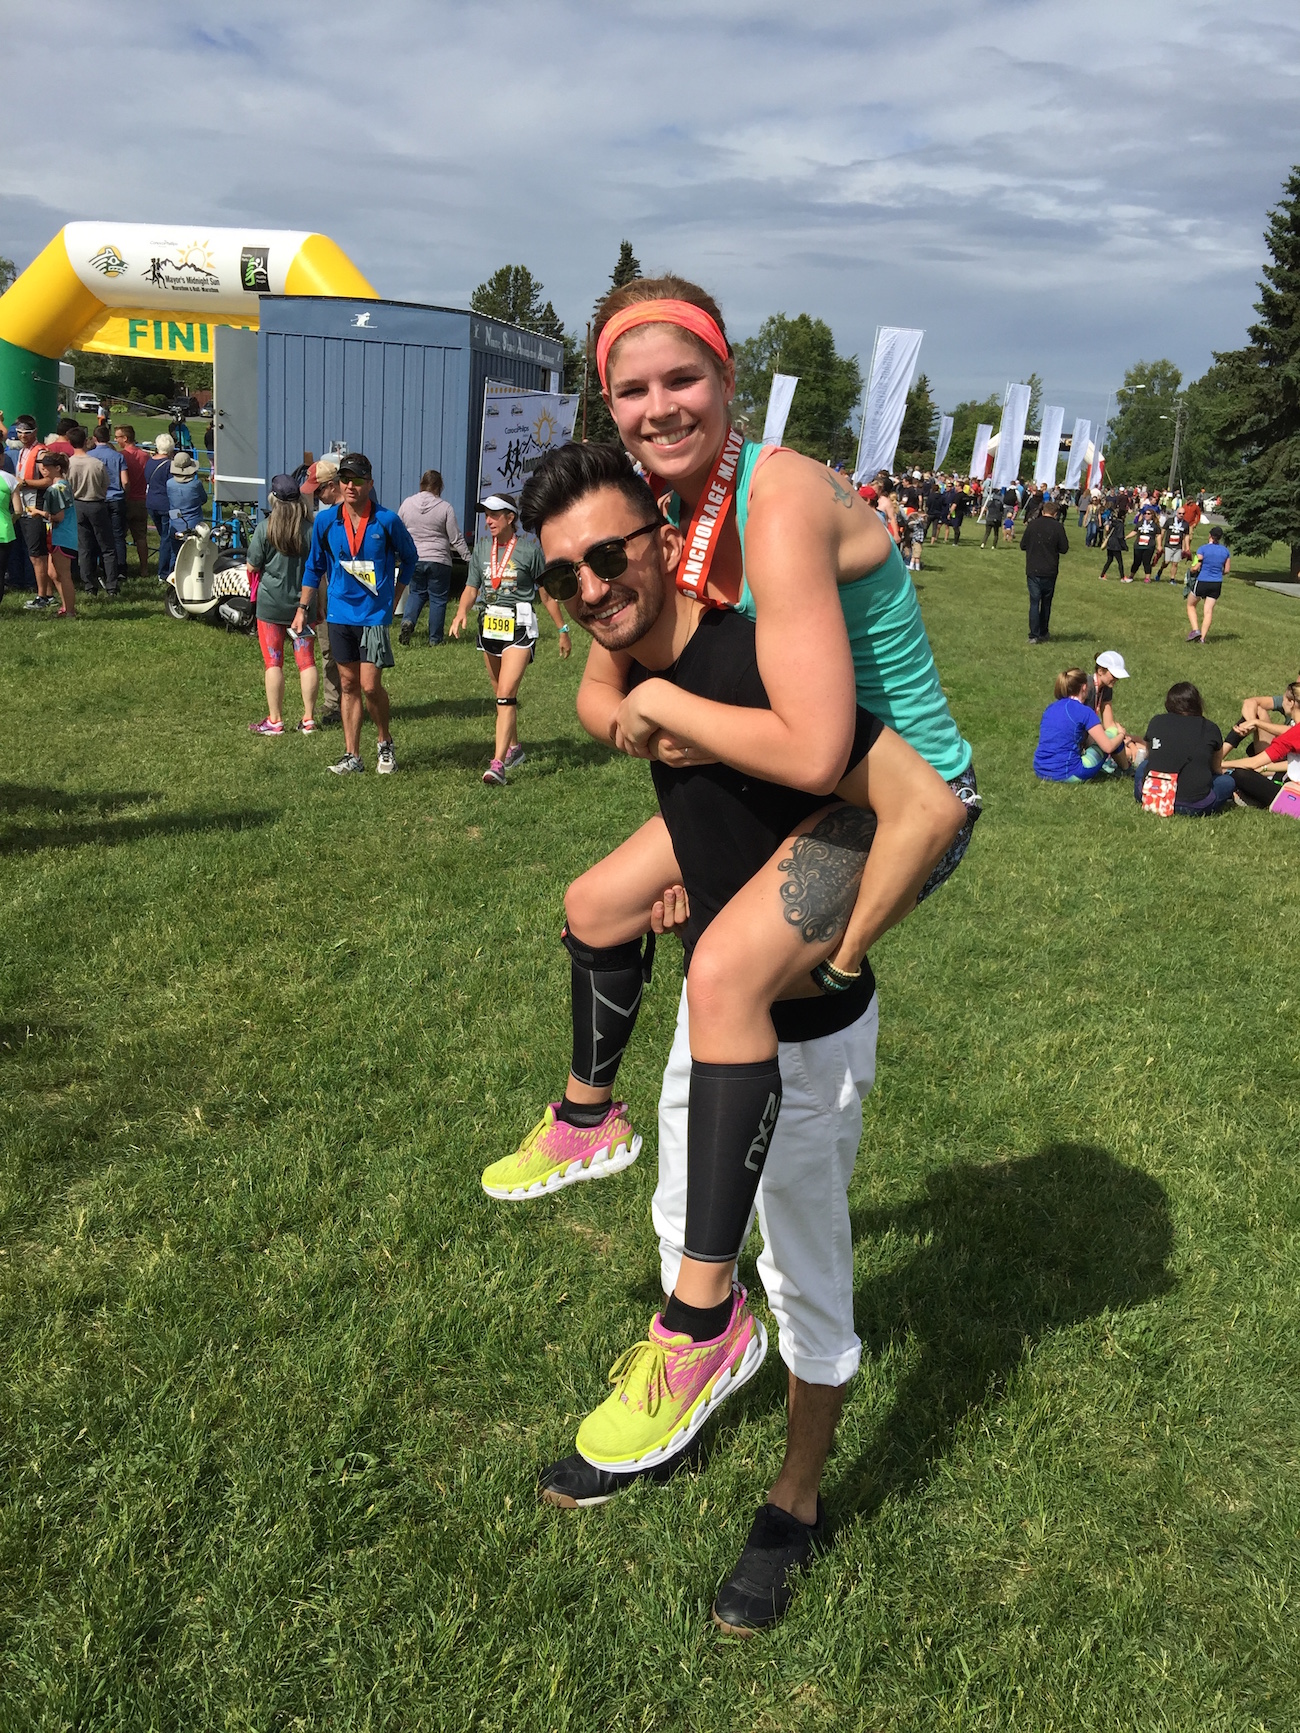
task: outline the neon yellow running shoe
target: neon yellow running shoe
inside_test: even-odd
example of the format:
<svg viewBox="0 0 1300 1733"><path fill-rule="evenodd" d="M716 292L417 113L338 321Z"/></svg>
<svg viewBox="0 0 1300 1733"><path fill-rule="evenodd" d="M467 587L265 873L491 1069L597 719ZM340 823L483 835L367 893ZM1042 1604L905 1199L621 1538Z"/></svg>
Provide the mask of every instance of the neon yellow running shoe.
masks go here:
<svg viewBox="0 0 1300 1733"><path fill-rule="evenodd" d="M635 1162L642 1146L641 1136L633 1134L626 1102L612 1102L604 1118L593 1128L576 1127L556 1118L557 1103L549 1104L543 1117L513 1153L489 1165L482 1174L482 1187L491 1197L507 1201L527 1201L546 1196L566 1186L616 1173Z"/></svg>
<svg viewBox="0 0 1300 1733"><path fill-rule="evenodd" d="M735 1287L730 1321L719 1337L700 1343L663 1329L659 1313L652 1320L647 1337L621 1356L610 1371L613 1393L581 1423L576 1439L578 1452L594 1467L625 1471L649 1469L667 1460L687 1445L722 1401L755 1375L765 1359L768 1338L762 1324L751 1315L744 1288Z"/></svg>

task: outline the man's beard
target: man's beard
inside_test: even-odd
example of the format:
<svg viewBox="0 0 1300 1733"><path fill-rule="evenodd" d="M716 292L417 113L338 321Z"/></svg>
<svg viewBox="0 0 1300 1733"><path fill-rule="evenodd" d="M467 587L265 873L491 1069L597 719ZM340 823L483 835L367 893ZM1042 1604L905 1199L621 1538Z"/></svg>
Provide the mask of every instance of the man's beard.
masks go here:
<svg viewBox="0 0 1300 1733"><path fill-rule="evenodd" d="M578 595L566 604L571 617L605 649L611 651L624 651L635 645L654 625L662 611L663 599L663 578L650 590L635 590L615 582L609 586L609 592L595 609L589 609ZM608 627L592 616L627 607L631 603L631 613Z"/></svg>

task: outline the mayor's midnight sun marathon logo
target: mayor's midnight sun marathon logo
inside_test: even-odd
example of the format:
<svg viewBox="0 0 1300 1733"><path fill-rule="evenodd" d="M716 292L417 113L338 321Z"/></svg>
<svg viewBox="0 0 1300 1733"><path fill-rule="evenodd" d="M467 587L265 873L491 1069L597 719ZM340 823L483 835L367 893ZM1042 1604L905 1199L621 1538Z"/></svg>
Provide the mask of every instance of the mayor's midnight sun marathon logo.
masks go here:
<svg viewBox="0 0 1300 1733"><path fill-rule="evenodd" d="M88 260L91 267L99 271L107 278L114 278L125 273L127 269L127 263L118 250L112 244L106 244Z"/></svg>
<svg viewBox="0 0 1300 1733"><path fill-rule="evenodd" d="M174 256L154 257L142 274L152 287L183 293L216 294L220 289L220 277L213 267L211 248L204 242L194 242L174 249Z"/></svg>

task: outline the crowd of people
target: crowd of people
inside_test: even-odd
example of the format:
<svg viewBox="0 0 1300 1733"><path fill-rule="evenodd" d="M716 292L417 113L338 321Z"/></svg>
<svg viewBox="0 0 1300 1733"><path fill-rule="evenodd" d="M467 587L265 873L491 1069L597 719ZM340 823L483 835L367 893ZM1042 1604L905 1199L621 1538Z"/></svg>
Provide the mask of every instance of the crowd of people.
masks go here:
<svg viewBox="0 0 1300 1733"><path fill-rule="evenodd" d="M1132 733L1115 717L1115 682L1130 677L1122 654L1108 650L1097 657L1092 675L1075 666L1056 676L1053 699L1043 712L1033 763L1034 773L1043 781L1081 783L1122 772L1132 772L1135 798L1145 810L1161 815L1213 816L1233 805L1270 809L1286 784L1300 784L1300 679L1289 683L1281 693L1245 698L1239 719L1225 735L1205 714L1201 693L1192 681L1178 681L1166 692L1164 710L1151 718L1140 735ZM1245 756L1228 762L1225 755L1245 746Z"/></svg>

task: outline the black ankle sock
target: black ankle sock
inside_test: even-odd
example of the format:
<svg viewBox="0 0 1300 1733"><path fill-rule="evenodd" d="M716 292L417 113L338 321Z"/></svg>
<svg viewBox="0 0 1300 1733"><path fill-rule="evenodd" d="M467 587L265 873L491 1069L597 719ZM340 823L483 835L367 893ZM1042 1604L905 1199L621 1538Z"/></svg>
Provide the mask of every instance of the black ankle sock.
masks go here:
<svg viewBox="0 0 1300 1733"><path fill-rule="evenodd" d="M610 1101L592 1104L581 1104L570 1101L566 1094L556 1107L556 1119L577 1128L592 1128L600 1124L610 1110Z"/></svg>
<svg viewBox="0 0 1300 1733"><path fill-rule="evenodd" d="M729 1320L733 1302L730 1296L715 1307L695 1307L682 1302L675 1293L670 1297L661 1315L661 1321L664 1328L674 1334L686 1334L694 1342L711 1341L723 1333Z"/></svg>

